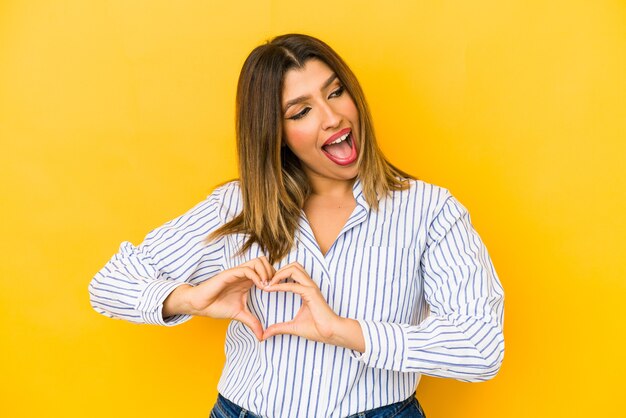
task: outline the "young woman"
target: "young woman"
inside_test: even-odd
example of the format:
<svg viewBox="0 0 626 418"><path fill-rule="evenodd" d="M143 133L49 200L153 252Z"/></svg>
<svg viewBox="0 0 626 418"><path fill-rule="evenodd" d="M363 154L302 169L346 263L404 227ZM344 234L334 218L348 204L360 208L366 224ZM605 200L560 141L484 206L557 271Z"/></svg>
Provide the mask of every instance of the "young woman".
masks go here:
<svg viewBox="0 0 626 418"><path fill-rule="evenodd" d="M240 180L226 183L187 213L150 232L137 248L127 241L93 279L88 287L93 308L103 315L135 322L173 326L196 316L230 319L225 345L226 361L218 386L219 396L210 416L293 417L419 417L424 415L414 393L421 374L471 381L487 380L497 374L503 358L503 291L485 247L475 231L465 208L445 189L415 179L387 162L377 145L369 111L359 83L344 61L325 43L306 35L288 34L254 49L243 65L237 91L237 137Z"/></svg>

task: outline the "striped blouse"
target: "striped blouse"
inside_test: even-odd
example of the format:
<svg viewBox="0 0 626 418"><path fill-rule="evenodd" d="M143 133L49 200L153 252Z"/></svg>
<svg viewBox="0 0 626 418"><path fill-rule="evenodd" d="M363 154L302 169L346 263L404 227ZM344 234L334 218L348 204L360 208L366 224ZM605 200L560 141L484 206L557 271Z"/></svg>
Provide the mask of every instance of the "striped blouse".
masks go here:
<svg viewBox="0 0 626 418"><path fill-rule="evenodd" d="M486 249L471 223L468 212L446 189L413 179L408 190L393 192L380 200L378 210L368 207L358 178L352 187L357 205L327 254L322 254L303 211L296 234L294 246L285 258L273 266L277 269L297 260L317 284L331 308L340 316L358 320L364 333L365 353L289 335L278 335L260 343L246 326L236 321L230 321L225 342L226 361L217 389L223 396L251 412L267 417L342 417L403 400L412 395L422 374L468 381L483 381L496 375L503 360L503 290ZM203 238L243 210L239 182L234 181L217 188L203 201L184 214L151 231L138 247L123 241L119 250L89 283L90 302L96 311L106 316L135 322L171 326L190 320L188 314L162 318L163 300L178 286L184 283L196 285L220 272L263 254L256 244L242 256L235 255L246 237L242 235L229 235L203 245ZM253 286L247 301L251 312L257 316L265 328L274 323L292 320L302 303L299 295L282 292L264 292Z"/></svg>

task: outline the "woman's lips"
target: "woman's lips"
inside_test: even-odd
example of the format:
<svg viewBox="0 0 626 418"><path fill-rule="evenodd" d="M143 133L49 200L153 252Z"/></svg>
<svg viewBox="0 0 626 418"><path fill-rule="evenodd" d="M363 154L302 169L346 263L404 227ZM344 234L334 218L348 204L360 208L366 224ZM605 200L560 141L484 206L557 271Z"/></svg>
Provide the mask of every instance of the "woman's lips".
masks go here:
<svg viewBox="0 0 626 418"><path fill-rule="evenodd" d="M351 133L351 128L344 128L331 136L331 137L326 140L323 146L328 145L343 136L347 134Z"/></svg>
<svg viewBox="0 0 626 418"><path fill-rule="evenodd" d="M332 161L337 164L343 166L349 165L353 163L357 160L358 155L358 151L357 147L356 142L353 137L350 128L339 132L331 137L322 148L322 150L327 157ZM329 145L331 143L335 141L345 134L347 132L349 133L347 137L344 141L350 146L350 153L344 157L342 156L334 155L326 151L325 147L327 146L332 147L341 145Z"/></svg>

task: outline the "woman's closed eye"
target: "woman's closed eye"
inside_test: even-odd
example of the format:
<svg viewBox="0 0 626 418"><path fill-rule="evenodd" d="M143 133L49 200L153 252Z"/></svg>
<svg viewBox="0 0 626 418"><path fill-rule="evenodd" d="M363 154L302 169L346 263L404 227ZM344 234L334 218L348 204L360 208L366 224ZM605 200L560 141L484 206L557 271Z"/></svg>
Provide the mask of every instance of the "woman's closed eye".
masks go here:
<svg viewBox="0 0 626 418"><path fill-rule="evenodd" d="M329 98L336 97L338 97L342 95L345 89L344 86L341 86L335 90L330 94Z"/></svg>
<svg viewBox="0 0 626 418"><path fill-rule="evenodd" d="M310 107L306 107L301 111L294 115L290 117L288 117L288 119L293 120L297 120L303 118L311 109ZM343 94L345 90L345 86L340 86L332 92L330 93L329 98L334 98L339 97Z"/></svg>
<svg viewBox="0 0 626 418"><path fill-rule="evenodd" d="M306 107L308 108L305 108L301 111L294 115L288 118L288 119L295 120L301 119L303 117L312 109L310 107Z"/></svg>

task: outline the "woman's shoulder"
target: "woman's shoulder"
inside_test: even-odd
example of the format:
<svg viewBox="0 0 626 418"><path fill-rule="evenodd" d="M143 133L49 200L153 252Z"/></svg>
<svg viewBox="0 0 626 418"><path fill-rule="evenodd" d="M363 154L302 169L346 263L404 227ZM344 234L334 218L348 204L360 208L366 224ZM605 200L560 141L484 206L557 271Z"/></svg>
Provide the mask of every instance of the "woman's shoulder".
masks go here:
<svg viewBox="0 0 626 418"><path fill-rule="evenodd" d="M206 201L213 209L218 211L220 218L224 221L228 221L237 215L242 210L242 199L239 179L232 179L215 186L211 193L207 196Z"/></svg>
<svg viewBox="0 0 626 418"><path fill-rule="evenodd" d="M394 196L391 204L386 203L394 208L388 212L401 216L420 219L420 222L415 222L414 225L421 228L426 225L428 230L439 219L443 222L452 217L456 218L467 212L465 208L452 194L449 190L445 187L422 180L416 179L405 179L408 183L409 187L403 190L393 192Z"/></svg>
<svg viewBox="0 0 626 418"><path fill-rule="evenodd" d="M426 216L433 217L446 216L450 213L464 214L468 212L467 208L454 196L448 188L421 180L415 179L408 179L410 186L405 192L409 194L408 200L414 202Z"/></svg>
<svg viewBox="0 0 626 418"><path fill-rule="evenodd" d="M386 203L387 207L391 207L401 209L398 213L409 212L416 216L421 216L427 219L433 219L440 215L444 209L449 208L456 210L465 210L458 201L447 188L442 186L419 179L402 179L408 183L408 187L403 190L399 190L392 192L392 199ZM392 212L396 212L395 208Z"/></svg>
<svg viewBox="0 0 626 418"><path fill-rule="evenodd" d="M238 179L231 179L219 184L215 186L212 191L207 198L222 198L226 195L231 194L240 194L240 185Z"/></svg>
<svg viewBox="0 0 626 418"><path fill-rule="evenodd" d="M429 206L441 207L445 202L445 201L452 197L451 193L447 188L418 179L403 179L408 183L409 187L403 190L395 192L401 194L403 199L408 198L411 200L422 203L429 203Z"/></svg>

